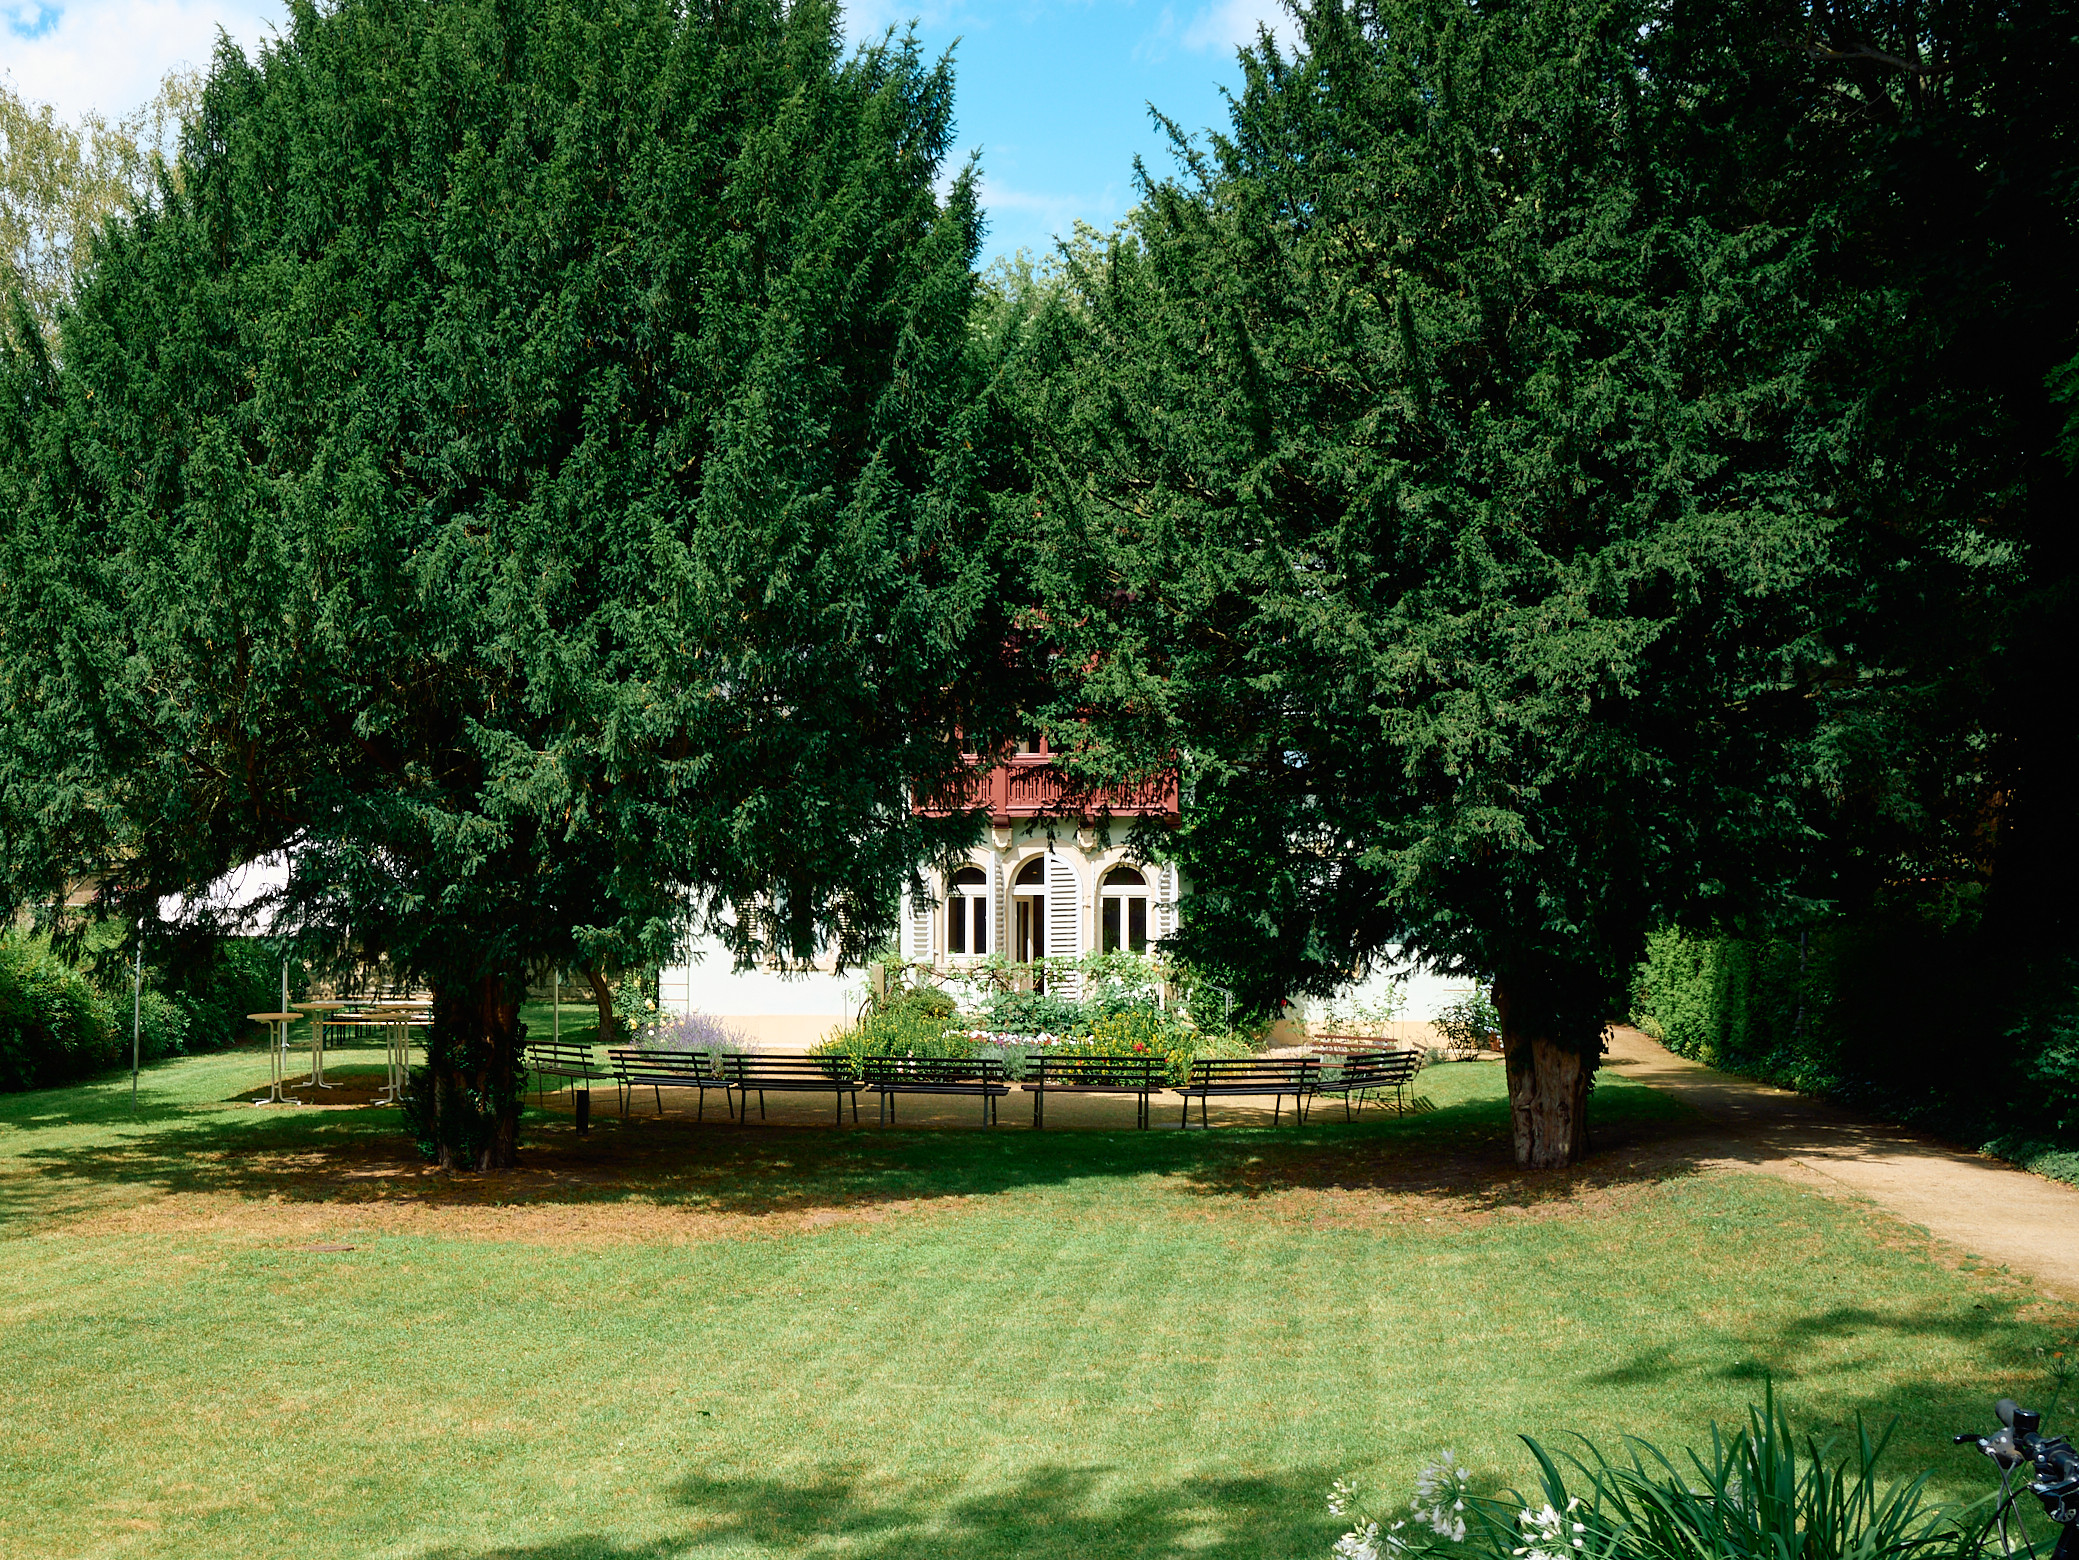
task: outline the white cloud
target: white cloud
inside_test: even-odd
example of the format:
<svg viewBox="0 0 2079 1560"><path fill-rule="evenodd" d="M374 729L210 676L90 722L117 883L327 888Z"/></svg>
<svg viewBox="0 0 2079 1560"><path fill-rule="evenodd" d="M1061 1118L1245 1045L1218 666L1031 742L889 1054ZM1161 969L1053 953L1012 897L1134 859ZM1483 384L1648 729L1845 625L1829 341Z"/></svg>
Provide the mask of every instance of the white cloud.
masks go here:
<svg viewBox="0 0 2079 1560"><path fill-rule="evenodd" d="M1218 0L1200 9L1181 29L1178 40L1183 48L1196 52L1217 52L1230 56L1238 47L1255 44L1260 28L1268 27L1283 50L1290 51L1297 38L1292 18L1278 0Z"/></svg>
<svg viewBox="0 0 2079 1560"><path fill-rule="evenodd" d="M891 28L899 35L914 21L921 31L935 32L953 28L969 32L988 25L990 17L972 10L966 0L854 0L844 10L843 27L848 40L854 44L876 42Z"/></svg>
<svg viewBox="0 0 2079 1560"><path fill-rule="evenodd" d="M1076 216L1095 221L1123 211L1122 188L1112 185L1096 196L1020 189L985 174L979 182L978 195L984 211L1019 212L1053 222L1065 229Z"/></svg>
<svg viewBox="0 0 2079 1560"><path fill-rule="evenodd" d="M0 54L14 89L31 102L50 102L62 117L73 119L91 109L114 119L151 99L165 73L180 67L207 68L221 27L251 55L285 14L272 0L0 0Z"/></svg>

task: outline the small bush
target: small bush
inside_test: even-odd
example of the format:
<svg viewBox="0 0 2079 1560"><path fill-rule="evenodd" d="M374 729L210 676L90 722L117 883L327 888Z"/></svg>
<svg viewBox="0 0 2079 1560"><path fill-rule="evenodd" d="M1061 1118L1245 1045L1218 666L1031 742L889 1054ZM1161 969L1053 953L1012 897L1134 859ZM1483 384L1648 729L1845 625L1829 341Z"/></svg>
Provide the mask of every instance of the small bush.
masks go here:
<svg viewBox="0 0 2079 1560"><path fill-rule="evenodd" d="M819 1055L956 1057L973 1055L974 1043L954 1018L952 1001L941 992L928 989L897 994L870 1011L856 1023L838 1030L812 1050Z"/></svg>
<svg viewBox="0 0 2079 1560"><path fill-rule="evenodd" d="M698 1051L743 1052L749 1048L749 1038L745 1033L720 1017L695 1011L662 1019L655 1029L653 1044L659 1049L689 1052Z"/></svg>
<svg viewBox="0 0 2079 1560"><path fill-rule="evenodd" d="M1432 1023L1453 1048L1464 1050L1492 1049L1501 1042L1501 1020L1486 987L1483 985L1440 1010Z"/></svg>
<svg viewBox="0 0 2079 1560"><path fill-rule="evenodd" d="M119 1048L111 1006L80 972L41 947L16 937L0 938L0 1089L13 1090L54 1086L115 1065L127 1057L127 1045ZM128 1041L128 1024L123 1025L123 1040Z"/></svg>

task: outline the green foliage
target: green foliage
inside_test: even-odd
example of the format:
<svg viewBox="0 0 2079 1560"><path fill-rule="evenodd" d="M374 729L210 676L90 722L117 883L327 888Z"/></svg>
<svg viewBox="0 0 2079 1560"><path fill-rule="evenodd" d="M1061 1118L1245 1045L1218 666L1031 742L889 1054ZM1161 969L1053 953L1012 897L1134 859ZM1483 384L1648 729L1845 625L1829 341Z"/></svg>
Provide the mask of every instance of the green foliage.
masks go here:
<svg viewBox="0 0 2079 1560"><path fill-rule="evenodd" d="M183 1049L194 1052L221 1049L253 1041L256 1032L248 1013L275 1010L280 1002L280 957L272 944L258 938L206 938L162 953L148 946L146 966L148 989L161 989L185 1019ZM297 962L290 969L290 1000L300 1000L309 994L309 973Z"/></svg>
<svg viewBox="0 0 2079 1560"><path fill-rule="evenodd" d="M569 0L353 0L293 8L283 35L251 59L221 43L180 155L186 182L158 208L109 226L51 353L26 340L0 360L0 763L13 778L0 824L0 881L19 904L91 875L124 921L234 864L295 843L286 917L315 959L379 958L437 991L429 1049L443 1101L508 1106L524 984L548 966L640 969L672 959L694 916L745 958L864 957L884 940L914 864L969 840L972 819L920 816L908 802L962 773L961 742L1008 726L1020 676L969 677L1007 642L989 525L993 418L969 333L980 222L969 172L945 173L953 78L904 38L847 53L834 7L763 0L714 12L649 0L607 11ZM517 1117L506 1116L491 1155L509 1161Z"/></svg>
<svg viewBox="0 0 2079 1560"><path fill-rule="evenodd" d="M168 73L153 101L114 124L90 112L75 126L59 119L50 104L30 105L6 81L0 81L0 339L6 339L17 327L7 308L11 297L20 299L31 325L55 337L57 313L88 260L94 233L109 217L150 207L163 179L179 188L182 174L173 153L185 121L194 114L200 90L200 76L190 71Z"/></svg>
<svg viewBox="0 0 2079 1560"><path fill-rule="evenodd" d="M1908 885L1880 897L1859 912L1818 920L1802 936L1767 939L1708 938L1666 930L1653 935L1634 983L1633 1019L1679 1054L1805 1092L1830 1097L2024 1162L2056 1167L2079 1143L2079 965L2044 964L2031 978L2007 988L1990 987L1978 892L1952 893L1937 885ZM1965 1068L1956 1065L1957 1035L1974 1029L1994 1035Z"/></svg>
<svg viewBox="0 0 2079 1560"><path fill-rule="evenodd" d="M1474 1547L1499 1560L1528 1554L1540 1560L1895 1560L1915 1555L1975 1556L1975 1532L1956 1514L1928 1498L1928 1472L1892 1484L1881 1481L1877 1467L1898 1421L1873 1437L1858 1415L1851 1446L1843 1453L1815 1433L1797 1436L1771 1391L1763 1405L1750 1407L1747 1427L1725 1437L1714 1424L1708 1452L1686 1449L1673 1459L1645 1440L1629 1441L1624 1458L1612 1460L1591 1442L1581 1454L1556 1457L1533 1439L1525 1438L1542 1471L1542 1506L1536 1497L1474 1502L1481 1520Z"/></svg>
<svg viewBox="0 0 2079 1560"><path fill-rule="evenodd" d="M1849 409L1819 392L1834 332L1857 299L1824 279L1825 226L1769 184L1784 168L1741 165L1763 142L1698 132L1699 61L1737 43L1739 20L1702 7L1674 27L1656 6L1323 4L1299 11L1300 53L1250 49L1229 127L1146 195L1121 232L1075 250L1060 287L1035 291L1016 360L1044 521L1040 573L1081 677L1054 711L1084 773L1118 778L1188 754L1191 801L1167 850L1192 883L1175 949L1262 1011L1294 991L1328 996L1385 947L1498 976L1515 1025L1569 1047L1592 1049L1654 924L1756 914L1787 889L1809 836L1803 782L1828 591L1839 581L1837 487L1860 455ZM1807 65L1780 50L1742 53L1744 70L1791 85Z"/></svg>
<svg viewBox="0 0 2079 1560"><path fill-rule="evenodd" d="M115 1016L109 1003L80 972L44 948L15 935L0 939L0 1090L49 1087L113 1066L127 1055L128 1023L124 1022L119 1046Z"/></svg>
<svg viewBox="0 0 2079 1560"><path fill-rule="evenodd" d="M1501 1038L1500 1016L1485 986L1480 984L1469 993L1444 1006L1432 1021L1450 1046L1461 1049L1486 1049L1499 1042Z"/></svg>
<svg viewBox="0 0 2079 1560"><path fill-rule="evenodd" d="M133 1026L137 1026L137 1057L144 1062L253 1042L259 1032L245 1015L278 1007L278 965L269 946L252 939L209 940L204 946L161 949L146 962L141 1001L133 990L132 968L118 928L105 923L88 934L89 959L75 966L43 940L14 935L0 942L0 1090L50 1087L131 1063ZM306 983L299 969L291 993L302 996Z"/></svg>
<svg viewBox="0 0 2079 1560"><path fill-rule="evenodd" d="M939 990L910 988L869 1009L857 1022L839 1029L814 1048L814 1054L843 1055L856 1058L868 1056L964 1057L973 1054L974 1042L963 1031L969 1026L955 1021L953 1000Z"/></svg>

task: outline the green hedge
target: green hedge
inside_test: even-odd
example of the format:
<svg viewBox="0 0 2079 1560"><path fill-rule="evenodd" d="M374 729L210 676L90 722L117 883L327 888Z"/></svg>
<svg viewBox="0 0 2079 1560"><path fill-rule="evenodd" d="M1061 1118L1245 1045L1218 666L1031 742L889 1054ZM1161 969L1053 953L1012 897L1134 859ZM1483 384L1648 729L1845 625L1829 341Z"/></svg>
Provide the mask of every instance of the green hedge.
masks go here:
<svg viewBox="0 0 2079 1560"><path fill-rule="evenodd" d="M1897 893L1858 914L1819 921L1800 936L1769 939L1706 938L1669 930L1651 937L1634 985L1633 1021L1682 1055L1799 1091L1824 1096L1988 1150L2066 1179L2079 1179L2079 966L2005 969L2003 950L1980 939L1973 893L1938 889Z"/></svg>

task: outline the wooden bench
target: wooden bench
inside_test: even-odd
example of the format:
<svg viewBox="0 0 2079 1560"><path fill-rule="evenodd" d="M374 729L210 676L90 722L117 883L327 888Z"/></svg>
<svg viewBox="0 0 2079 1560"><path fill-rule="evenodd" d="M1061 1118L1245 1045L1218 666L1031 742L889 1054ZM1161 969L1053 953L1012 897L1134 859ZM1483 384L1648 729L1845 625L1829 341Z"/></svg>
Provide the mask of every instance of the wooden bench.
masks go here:
<svg viewBox="0 0 2079 1560"><path fill-rule="evenodd" d="M893 1123L895 1094L906 1093L979 1097L982 1103L982 1120L984 1127L995 1124L998 1100L1010 1091L1005 1064L1001 1058L936 1058L869 1056L860 1061L865 1089L880 1096L882 1122Z"/></svg>
<svg viewBox="0 0 2079 1560"><path fill-rule="evenodd" d="M602 1079L610 1075L595 1068L592 1048L588 1045L541 1042L527 1044L525 1050L527 1066L537 1080L539 1099L545 1100L544 1080L549 1077L558 1077L570 1082Z"/></svg>
<svg viewBox="0 0 2079 1560"><path fill-rule="evenodd" d="M1344 1054L1337 1069L1325 1072L1316 1087L1316 1095L1340 1095L1344 1100L1347 1120L1352 1118L1351 1099L1356 1096L1359 1113L1366 1094L1390 1090L1395 1094L1396 1114L1404 1114L1406 1106L1405 1087L1423 1067L1423 1053L1411 1048Z"/></svg>
<svg viewBox="0 0 2079 1560"><path fill-rule="evenodd" d="M733 1083L715 1067L707 1051L676 1051L633 1048L615 1048L608 1051L621 1099L621 1113L625 1118L633 1092L642 1086L652 1087L660 1117L662 1113L661 1088L665 1087L699 1090L696 1119L704 1119L704 1097L708 1088L720 1088L734 1120Z"/></svg>
<svg viewBox="0 0 2079 1560"><path fill-rule="evenodd" d="M1143 1129L1150 1125L1150 1097L1167 1086L1168 1062L1161 1056L1072 1055L1064 1056L1039 1054L1027 1060L1029 1080L1022 1088L1034 1095L1034 1128L1044 1129L1044 1100L1049 1093L1137 1094L1137 1125Z"/></svg>
<svg viewBox="0 0 2079 1560"><path fill-rule="evenodd" d="M746 1098L754 1092L760 1099L761 1120L765 1118L765 1093L770 1092L833 1093L839 1121L842 1125L845 1095L851 1095L853 1120L857 1121L857 1094L861 1086L849 1057L721 1053L715 1058L720 1078ZM739 1119L747 1120L747 1103Z"/></svg>
<svg viewBox="0 0 2079 1560"><path fill-rule="evenodd" d="M1275 1126L1282 1108L1282 1096L1294 1096L1296 1118L1303 1124L1309 1099L1317 1089L1321 1063L1317 1057L1288 1058L1201 1059L1192 1063L1187 1083L1174 1091L1184 1096L1182 1127L1188 1127L1189 1102L1194 1096L1201 1101L1201 1127L1209 1126L1205 1101L1214 1096L1273 1095Z"/></svg>

